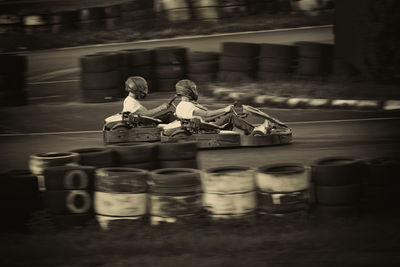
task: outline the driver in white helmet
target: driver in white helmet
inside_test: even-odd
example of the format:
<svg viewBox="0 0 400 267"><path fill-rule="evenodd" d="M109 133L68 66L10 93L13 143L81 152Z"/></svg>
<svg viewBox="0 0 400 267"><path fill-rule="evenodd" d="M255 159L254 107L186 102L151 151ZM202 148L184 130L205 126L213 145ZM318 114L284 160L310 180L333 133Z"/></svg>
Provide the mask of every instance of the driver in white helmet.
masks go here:
<svg viewBox="0 0 400 267"><path fill-rule="evenodd" d="M148 109L143 106L138 100L143 99L148 95L148 86L146 81L143 77L137 76L131 76L126 80L125 85L125 89L129 94L125 99L123 103L123 107L122 112L129 112L133 114L157 118L161 120L165 123L168 123L176 119L174 115L172 111L169 110L169 104L164 103L157 107L153 109Z"/></svg>
<svg viewBox="0 0 400 267"><path fill-rule="evenodd" d="M235 127L243 130L246 135L267 135L267 130L270 126L268 120L259 126L255 127L245 121L235 114L231 112L233 105L229 105L224 108L214 110L210 110L197 103L198 95L197 86L193 81L185 79L186 80L180 80L176 85L176 94L181 97L181 102L176 107L176 116L181 119L187 119L200 118L206 121L212 121L213 124L220 126L226 125L228 129Z"/></svg>

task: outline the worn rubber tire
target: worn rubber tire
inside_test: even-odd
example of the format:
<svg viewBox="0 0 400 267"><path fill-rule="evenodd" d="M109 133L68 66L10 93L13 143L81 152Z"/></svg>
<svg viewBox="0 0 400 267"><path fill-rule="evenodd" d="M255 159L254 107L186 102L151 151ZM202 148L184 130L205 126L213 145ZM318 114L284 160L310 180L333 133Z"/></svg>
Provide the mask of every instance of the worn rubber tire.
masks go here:
<svg viewBox="0 0 400 267"><path fill-rule="evenodd" d="M219 57L219 53L215 52L208 52L194 51L190 51L188 52L187 53L187 60L189 64L192 63L196 62L213 61L218 61Z"/></svg>
<svg viewBox="0 0 400 267"><path fill-rule="evenodd" d="M162 65L181 65L186 63L186 53L187 49L183 47L173 46L169 46L171 47L160 47L153 50L154 51L154 55L155 63L157 66Z"/></svg>
<svg viewBox="0 0 400 267"><path fill-rule="evenodd" d="M119 63L116 59L116 56L113 54L100 53L102 54L96 54L86 55L80 58L80 66L83 72L86 73L92 73L105 72L114 71L119 67Z"/></svg>
<svg viewBox="0 0 400 267"><path fill-rule="evenodd" d="M218 73L218 75L217 80L223 82L244 82L251 81L254 79L254 75L252 72L246 71L242 72L236 71L226 71L220 70Z"/></svg>
<svg viewBox="0 0 400 267"><path fill-rule="evenodd" d="M167 168L187 168L198 169L198 163L196 159L187 159L185 160L177 160L159 161L158 164L158 168L162 169Z"/></svg>
<svg viewBox="0 0 400 267"><path fill-rule="evenodd" d="M45 184L46 190L88 190L93 188L94 176L95 167L85 166L56 166L44 169Z"/></svg>
<svg viewBox="0 0 400 267"><path fill-rule="evenodd" d="M126 168L130 168L141 169L151 171L157 168L156 163L152 161L150 162L135 163L129 164L123 164L119 165L119 167Z"/></svg>
<svg viewBox="0 0 400 267"><path fill-rule="evenodd" d="M243 57L237 56L226 56L224 55L220 57L219 64L219 69L222 71L230 71L247 72L254 71L256 68L257 63L256 59L252 58Z"/></svg>
<svg viewBox="0 0 400 267"><path fill-rule="evenodd" d="M201 62L197 62L188 64L188 72L193 73L216 73L219 69L219 62L217 61L203 61Z"/></svg>
<svg viewBox="0 0 400 267"><path fill-rule="evenodd" d="M289 213L297 211L306 210L308 207L308 202L307 191L301 192L295 192L279 194L273 194L260 192L258 194L258 207L259 211L276 214L280 214ZM280 195L277 198L276 195Z"/></svg>
<svg viewBox="0 0 400 267"><path fill-rule="evenodd" d="M318 159L311 163L312 173L312 178L313 182L317 185L326 186L335 186L346 185L359 184L364 180L366 173L367 168L365 164L361 161L357 159L346 157L327 157Z"/></svg>
<svg viewBox="0 0 400 267"><path fill-rule="evenodd" d="M201 181L200 180L200 171L195 169L185 168L168 168L164 169L160 169L150 172L149 184L154 184L160 187L185 187L189 186L200 185Z"/></svg>
<svg viewBox="0 0 400 267"><path fill-rule="evenodd" d="M301 57L303 58L299 58L297 68L297 73L303 75L325 75L330 73L332 68L332 61L319 58L309 58Z"/></svg>
<svg viewBox="0 0 400 267"><path fill-rule="evenodd" d="M354 204L360 202L362 194L362 189L361 185L353 185L331 186L321 186L315 185L315 191L316 203L324 205L341 205Z"/></svg>
<svg viewBox="0 0 400 267"><path fill-rule="evenodd" d="M113 167L109 168L101 168L96 170L95 177L95 191L101 192L116 193L143 193L147 191L147 186L146 182L148 178L148 172L142 169L127 168L117 167Z"/></svg>
<svg viewBox="0 0 400 267"><path fill-rule="evenodd" d="M297 57L298 55L298 47L291 45L274 44L270 44L264 43L266 44L260 44L259 47L260 45L259 57L262 58L266 57L267 58L288 58L293 59Z"/></svg>
<svg viewBox="0 0 400 267"><path fill-rule="evenodd" d="M50 212L56 214L82 214L89 213L93 212L93 199L89 191L83 190L60 190L58 191L45 191L43 194L44 204L44 208Z"/></svg>
<svg viewBox="0 0 400 267"><path fill-rule="evenodd" d="M253 58L258 56L259 50L259 46L258 44L239 42L224 42L222 45L222 56L240 57Z"/></svg>
<svg viewBox="0 0 400 267"><path fill-rule="evenodd" d="M320 58L331 59L333 54L333 45L331 44L320 43L314 42L300 41L302 42L297 42L294 44L298 47L298 51L299 57L314 58Z"/></svg>
<svg viewBox="0 0 400 267"><path fill-rule="evenodd" d="M294 61L292 59L280 58L260 58L258 62L258 71L264 72L281 73L289 73L293 72L296 66Z"/></svg>
<svg viewBox="0 0 400 267"><path fill-rule="evenodd" d="M82 88L85 90L106 90L112 88L117 88L120 86L121 82L121 74L119 70L115 70L113 71L103 72L91 73L87 73L83 72L81 77L82 81Z"/></svg>
<svg viewBox="0 0 400 267"><path fill-rule="evenodd" d="M140 66L145 66L152 65L153 63L153 54L152 50L144 49L130 49L126 50L123 50L130 54L130 65L131 67Z"/></svg>
<svg viewBox="0 0 400 267"><path fill-rule="evenodd" d="M79 155L79 164L86 166L103 167L109 167L114 165L114 157L113 152L111 148L107 148L97 147L95 148L85 148L72 150L71 152L78 153Z"/></svg>
<svg viewBox="0 0 400 267"><path fill-rule="evenodd" d="M156 150L157 148L155 144L137 143L132 144L131 142L126 144L122 143L121 144L117 144L109 146L114 152L115 158L115 162L118 166L123 165L129 164L146 163L152 161L156 155Z"/></svg>
<svg viewBox="0 0 400 267"><path fill-rule="evenodd" d="M72 163L78 163L79 159L79 154L72 152L50 152L44 153L34 154L30 156L29 161L29 165L30 171L34 174L38 175L42 175L45 168L55 166L61 166Z"/></svg>
<svg viewBox="0 0 400 267"><path fill-rule="evenodd" d="M197 155L197 142L193 141L192 142L170 143L159 143L158 145L158 149L157 156L158 160L166 161L175 160L180 160L195 159Z"/></svg>

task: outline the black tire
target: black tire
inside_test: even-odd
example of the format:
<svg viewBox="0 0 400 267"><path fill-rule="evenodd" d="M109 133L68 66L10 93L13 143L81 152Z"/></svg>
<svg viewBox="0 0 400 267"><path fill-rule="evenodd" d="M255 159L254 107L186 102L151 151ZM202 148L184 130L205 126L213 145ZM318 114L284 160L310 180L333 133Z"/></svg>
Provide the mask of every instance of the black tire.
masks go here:
<svg viewBox="0 0 400 267"><path fill-rule="evenodd" d="M262 72L283 73L290 73L294 71L295 67L295 63L292 59L278 58L260 58L258 64L258 70Z"/></svg>
<svg viewBox="0 0 400 267"><path fill-rule="evenodd" d="M141 169L151 171L157 168L155 162L151 161L152 162L135 163L131 164L124 164L118 166L120 167L126 168L130 168Z"/></svg>
<svg viewBox="0 0 400 267"><path fill-rule="evenodd" d="M157 87L157 91L162 91L173 92L176 90L175 87L176 83L182 79L178 79L174 78L176 79L157 79L156 81Z"/></svg>
<svg viewBox="0 0 400 267"><path fill-rule="evenodd" d="M119 67L119 63L114 54L98 53L100 54L93 54L84 56L80 58L80 64L81 68L84 73L90 73L107 72L114 71Z"/></svg>
<svg viewBox="0 0 400 267"><path fill-rule="evenodd" d="M355 217L359 215L360 215L360 207L359 203L354 205L340 205L336 206L322 205L318 205L315 210L315 214L316 213L318 217L329 219L338 218L346 218Z"/></svg>
<svg viewBox="0 0 400 267"><path fill-rule="evenodd" d="M45 184L46 190L76 190L93 189L94 175L95 167L83 166L56 166L44 169Z"/></svg>
<svg viewBox="0 0 400 267"><path fill-rule="evenodd" d="M357 159L346 157L328 157L319 159L311 163L312 171L312 179L314 184L324 186L336 186L347 185L360 184L363 180L366 174L366 167L364 163Z"/></svg>
<svg viewBox="0 0 400 267"><path fill-rule="evenodd" d="M120 98L122 93L126 93L124 92L120 92L123 91L119 88L113 88L115 89L101 90L83 90L82 95L82 99L84 103L102 103L116 101Z"/></svg>
<svg viewBox="0 0 400 267"><path fill-rule="evenodd" d="M92 73L87 73L83 72L82 75L82 88L85 90L106 90L110 88L116 88L120 86L121 80L121 74L119 70L115 70L113 71L104 72Z"/></svg>
<svg viewBox="0 0 400 267"><path fill-rule="evenodd" d="M115 156L116 164L121 165L132 164L145 163L149 162L153 160L156 154L156 149L157 149L156 145L152 144L136 144L138 143L132 144L128 144L130 143L125 144L117 144L109 146L114 152Z"/></svg>
<svg viewBox="0 0 400 267"><path fill-rule="evenodd" d="M154 49L154 54L155 64L158 65L181 65L186 63L186 53L187 49L183 47L172 46L170 47L162 47Z"/></svg>
<svg viewBox="0 0 400 267"><path fill-rule="evenodd" d="M147 186L146 182L148 178L148 172L144 170L131 168L111 167L113 168L103 168L96 170L95 179L95 191L113 193L142 193L147 191Z"/></svg>
<svg viewBox="0 0 400 267"><path fill-rule="evenodd" d="M235 71L242 72L247 71L245 72L255 71L257 62L255 58L239 57L238 55L237 57L231 56L221 56L219 62L219 69L222 71Z"/></svg>
<svg viewBox="0 0 400 267"><path fill-rule="evenodd" d="M153 63L153 54L152 50L144 49L130 49L126 50L123 51L127 51L130 55L130 65L131 67L140 66L145 66L152 65Z"/></svg>
<svg viewBox="0 0 400 267"><path fill-rule="evenodd" d="M91 195L88 191L82 190L63 190L61 191L47 191L43 193L44 197L44 205L45 209L52 213L57 214L82 214L89 213L93 212L93 200Z"/></svg>
<svg viewBox="0 0 400 267"><path fill-rule="evenodd" d="M333 54L333 46L334 45L330 44L311 42L301 41L303 42L297 42L294 44L298 47L298 51L299 57L314 58L318 58L331 59Z"/></svg>
<svg viewBox="0 0 400 267"><path fill-rule="evenodd" d="M186 71L183 65L164 65L160 66L157 66L156 69L156 74L157 78L164 79L179 79L185 76Z"/></svg>
<svg viewBox="0 0 400 267"><path fill-rule="evenodd" d="M245 82L250 81L254 79L254 77L253 73L247 71L243 72L235 71L219 71L217 79L218 80L222 82Z"/></svg>
<svg viewBox="0 0 400 267"><path fill-rule="evenodd" d="M192 52L188 52L187 55L187 60L189 64L192 63L196 62L213 61L218 61L219 57L219 53L215 52L206 52L194 51Z"/></svg>
<svg viewBox="0 0 400 267"><path fill-rule="evenodd" d="M375 158L367 161L368 171L366 182L369 185L375 186L398 187L400 183L398 176L400 172L400 161L395 159L389 158Z"/></svg>
<svg viewBox="0 0 400 267"><path fill-rule="evenodd" d="M171 161L171 160L175 161L180 160L195 159L197 155L197 142L183 142L179 143L159 143L158 146L158 152L157 157L159 160L166 161Z"/></svg>
<svg viewBox="0 0 400 267"><path fill-rule="evenodd" d="M214 82L217 78L217 73L213 72L215 73L188 73L188 78L196 83L207 83Z"/></svg>
<svg viewBox="0 0 400 267"><path fill-rule="evenodd" d="M80 149L77 149L70 151L79 154L79 164L86 166L103 167L108 167L113 166L114 162L113 152L111 148L84 148Z"/></svg>
<svg viewBox="0 0 400 267"><path fill-rule="evenodd" d="M298 47L291 45L271 44L259 44L260 48L259 57L262 58L266 57L267 58L284 58L293 59L297 57L298 55Z"/></svg>
<svg viewBox="0 0 400 267"><path fill-rule="evenodd" d="M194 8L193 11L194 16L196 20L197 20L214 23L220 22L219 21L221 17L219 10L219 8L215 6L205 6L207 7L202 7Z"/></svg>
<svg viewBox="0 0 400 267"><path fill-rule="evenodd" d="M167 161L159 161L158 164L158 168L162 169L167 168L187 168L198 169L198 164L196 159L187 159L185 160Z"/></svg>
<svg viewBox="0 0 400 267"><path fill-rule="evenodd" d="M193 73L216 73L219 69L219 62L217 61L204 61L202 62L197 62L188 64L188 72Z"/></svg>
<svg viewBox="0 0 400 267"><path fill-rule="evenodd" d="M321 186L315 185L315 194L317 204L330 205L341 205L354 204L360 202L362 193L362 189L361 185L358 184L354 185L330 186Z"/></svg>
<svg viewBox="0 0 400 267"><path fill-rule="evenodd" d="M308 208L308 199L306 190L300 192L280 193L277 203L275 203L274 194L263 192L258 192L258 207L259 211L264 212L276 214L276 213L281 214L290 213L298 211L305 210Z"/></svg>
<svg viewBox="0 0 400 267"><path fill-rule="evenodd" d="M297 69L297 73L303 75L325 75L330 73L332 68L332 66L331 68L332 63L330 60L326 60L321 58L307 58L301 57L303 58L299 58Z"/></svg>
<svg viewBox="0 0 400 267"><path fill-rule="evenodd" d="M29 170L11 170L0 174L0 186L3 190L2 194L2 198L9 196L12 196L17 193L38 193L38 181L36 175L32 174Z"/></svg>
<svg viewBox="0 0 400 267"><path fill-rule="evenodd" d="M224 42L222 45L222 56L240 57L253 58L258 56L259 50L259 46L260 45L251 43L233 42Z"/></svg>
<svg viewBox="0 0 400 267"><path fill-rule="evenodd" d="M167 168L165 169L161 169L155 170L150 173L149 183L161 187L182 187L197 186L201 184L200 178L200 174L199 170L187 168Z"/></svg>

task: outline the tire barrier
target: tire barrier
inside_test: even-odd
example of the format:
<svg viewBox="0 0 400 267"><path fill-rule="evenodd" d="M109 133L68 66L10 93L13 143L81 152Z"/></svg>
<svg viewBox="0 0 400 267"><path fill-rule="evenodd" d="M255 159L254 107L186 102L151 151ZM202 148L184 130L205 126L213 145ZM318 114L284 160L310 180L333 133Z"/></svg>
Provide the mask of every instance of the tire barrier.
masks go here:
<svg viewBox="0 0 400 267"><path fill-rule="evenodd" d="M199 21L210 22L218 22L221 18L221 16L219 10L219 5L218 0L200 0L196 1L192 1L192 10L194 19Z"/></svg>
<svg viewBox="0 0 400 267"><path fill-rule="evenodd" d="M82 9L78 12L80 12L78 24L78 27L83 30L88 31L99 29L103 27L104 27L105 23L104 19L105 17L105 12L103 7L91 7L93 8L88 8Z"/></svg>
<svg viewBox="0 0 400 267"><path fill-rule="evenodd" d="M308 210L310 180L310 176L303 165L290 163L288 164L278 164L262 166L256 171L256 183L258 191L258 203L259 213L264 215L279 216L289 216L293 214L303 214Z"/></svg>
<svg viewBox="0 0 400 267"><path fill-rule="evenodd" d="M3 191L0 197L0 212L3 218L0 223L0 231L8 232L12 230L19 231L24 231L28 229L29 222L32 214L41 208L41 201L38 189L38 178L28 170L11 170L0 174L0 185Z"/></svg>
<svg viewBox="0 0 400 267"><path fill-rule="evenodd" d="M192 52L188 52L187 56L188 64L188 78L199 83L207 83L212 82L216 80L216 75L219 69L219 54L212 52L199 52L196 51Z"/></svg>
<svg viewBox="0 0 400 267"><path fill-rule="evenodd" d="M110 228L111 224L119 221L130 223L140 220L147 214L147 186L146 181L148 178L148 172L140 169L113 167L111 168L103 168L96 170L95 181L94 206L97 219L101 228L107 230Z"/></svg>
<svg viewBox="0 0 400 267"><path fill-rule="evenodd" d="M187 49L183 47L178 47L172 46L170 47L162 47L154 49L155 70L157 79L157 91L175 91L175 84L180 80L186 78L186 74L187 70L186 65L186 57Z"/></svg>
<svg viewBox="0 0 400 267"><path fill-rule="evenodd" d="M227 219L242 218L254 215L257 205L254 177L254 172L251 168L245 167L229 167L221 167L208 169L202 176L203 200L203 206L210 214L211 218L216 219Z"/></svg>
<svg viewBox="0 0 400 267"><path fill-rule="evenodd" d="M228 42L224 42L222 46L222 52L221 56L219 60L219 69L218 80L225 82L234 82L254 80L255 76L259 46L256 44L246 43Z"/></svg>
<svg viewBox="0 0 400 267"><path fill-rule="evenodd" d="M166 18L169 22L182 22L191 20L191 11L189 5L190 1L186 0L177 0L173 1L167 0L160 0L159 2L158 0L158 5L157 9L159 13L159 15L161 15Z"/></svg>
<svg viewBox="0 0 400 267"><path fill-rule="evenodd" d="M310 42L295 42L296 46L298 47L299 55L297 72L302 75L325 75L330 74L332 69L333 55L333 45L329 44Z"/></svg>
<svg viewBox="0 0 400 267"><path fill-rule="evenodd" d="M202 204L200 171L198 170L187 168L167 168L165 169L160 169L150 172L150 177L148 182L150 193L150 219L152 225L157 225L163 222L169 223L173 223L190 218L199 214L202 209Z"/></svg>
<svg viewBox="0 0 400 267"><path fill-rule="evenodd" d="M357 215L360 210L360 204L362 196L362 183L366 175L366 166L359 160L347 157L329 157L319 159L311 164L312 172L312 181L314 185L315 198L316 202L316 208L317 212L321 212L321 216L334 216L340 214L352 216ZM354 213L350 214L346 211L355 211ZM328 214L331 209L334 214Z"/></svg>
<svg viewBox="0 0 400 267"><path fill-rule="evenodd" d="M258 61L258 67L257 78L260 80L265 80L271 77L276 77L276 74L288 73L292 73L296 68L297 52L297 47L288 45L268 44L260 44L260 51Z"/></svg>
<svg viewBox="0 0 400 267"><path fill-rule="evenodd" d="M132 1L125 2L121 4L121 16L124 26L128 26L133 28L140 29L146 28L150 29L154 24L156 15L154 8L154 1L142 0L138 0Z"/></svg>
<svg viewBox="0 0 400 267"><path fill-rule="evenodd" d="M81 165L86 166L91 166L99 168L105 167L109 167L114 166L114 158L113 151L111 148L105 147L98 147L94 148L85 148L72 150L71 152L76 153L79 155L78 163Z"/></svg>
<svg viewBox="0 0 400 267"><path fill-rule="evenodd" d="M83 166L57 166L46 168L44 171L45 184L46 190L43 194L44 202L44 207L54 224L58 228L70 228L80 226L84 226L87 222L93 218L93 184L95 167Z"/></svg>
<svg viewBox="0 0 400 267"><path fill-rule="evenodd" d="M119 69L119 63L116 59L119 57L114 53L101 53L99 54L86 55L80 58L81 74L81 85L83 102L88 103L97 103L115 101L117 100L121 93L120 87L121 85L121 73Z"/></svg>
<svg viewBox="0 0 400 267"><path fill-rule="evenodd" d="M1 96L0 101L0 106L19 106L26 105L28 101L27 96L25 89L26 83L27 57L15 54L0 54L0 92Z"/></svg>
<svg viewBox="0 0 400 267"><path fill-rule="evenodd" d="M29 167L30 171L38 177L38 181L39 191L46 191L44 176L43 176L45 169L49 167L62 166L69 164L77 164L79 160L79 154L72 152L48 152L46 153L42 153L31 155L29 159Z"/></svg>
<svg viewBox="0 0 400 267"><path fill-rule="evenodd" d="M122 80L124 84L125 80L130 76L140 76L146 79L149 88L149 92L153 92L156 88L156 84L153 64L153 51L146 49L133 49L129 50L123 50L129 54L129 76ZM123 84L123 89L125 86Z"/></svg>
<svg viewBox="0 0 400 267"><path fill-rule="evenodd" d="M21 23L21 20L19 16L18 15L10 14L0 14L0 34L3 34L15 32L19 30L19 27Z"/></svg>
<svg viewBox="0 0 400 267"><path fill-rule="evenodd" d="M363 187L363 205L368 213L390 216L398 216L400 209L400 202L397 193L400 183L398 177L400 170L400 162L398 159L390 158L374 158L366 161L368 171L366 177Z"/></svg>
<svg viewBox="0 0 400 267"><path fill-rule="evenodd" d="M41 14L28 14L30 15L26 15L22 16L22 24L24 28L24 33L27 34L31 34L47 32L50 30L49 23L49 18L47 15Z"/></svg>
<svg viewBox="0 0 400 267"><path fill-rule="evenodd" d="M156 168L156 164L155 160L156 156L157 148L155 144L131 143L126 143L124 144L117 144L110 146L114 153L115 161L116 166L128 168L135 168L148 170L152 170Z"/></svg>
<svg viewBox="0 0 400 267"><path fill-rule="evenodd" d="M108 30L113 30L117 28L122 24L121 11L121 6L119 5L112 5L104 8L104 15L105 19L104 20L105 24L105 28Z"/></svg>
<svg viewBox="0 0 400 267"><path fill-rule="evenodd" d="M198 168L197 155L197 142L182 142L178 143L162 143L158 144L157 160L158 168L189 168L196 169Z"/></svg>
<svg viewBox="0 0 400 267"><path fill-rule="evenodd" d="M246 1L244 0L221 0L219 4L219 10L222 18L227 18L238 17L247 15L247 8Z"/></svg>

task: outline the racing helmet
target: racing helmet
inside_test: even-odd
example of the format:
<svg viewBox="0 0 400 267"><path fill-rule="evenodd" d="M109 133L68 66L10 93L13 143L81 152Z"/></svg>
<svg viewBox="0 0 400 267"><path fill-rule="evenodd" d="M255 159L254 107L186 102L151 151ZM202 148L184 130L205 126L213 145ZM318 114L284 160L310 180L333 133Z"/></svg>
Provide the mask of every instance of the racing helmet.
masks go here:
<svg viewBox="0 0 400 267"><path fill-rule="evenodd" d="M148 87L147 83L145 79L139 76L132 76L128 78L125 83L125 90L128 92L135 94L135 96L139 99L143 99L148 93Z"/></svg>
<svg viewBox="0 0 400 267"><path fill-rule="evenodd" d="M176 92L177 96L185 96L192 100L197 101L198 97L198 93L196 84L192 81L187 79L185 79L177 82L176 86Z"/></svg>

